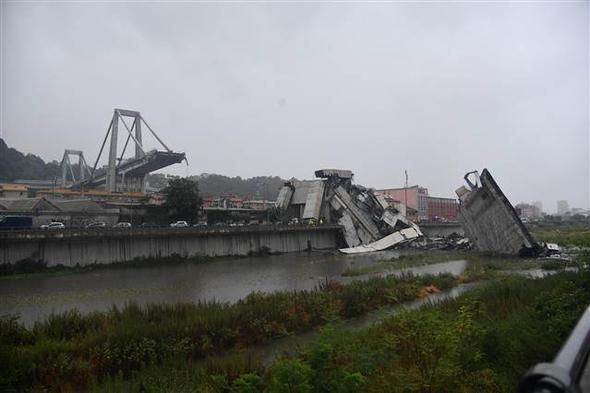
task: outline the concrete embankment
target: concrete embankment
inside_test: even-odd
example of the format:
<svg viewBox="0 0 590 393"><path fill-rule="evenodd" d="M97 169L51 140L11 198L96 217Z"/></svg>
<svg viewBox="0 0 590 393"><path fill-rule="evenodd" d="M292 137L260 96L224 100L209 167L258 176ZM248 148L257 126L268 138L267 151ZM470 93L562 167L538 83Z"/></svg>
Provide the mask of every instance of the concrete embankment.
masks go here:
<svg viewBox="0 0 590 393"><path fill-rule="evenodd" d="M106 264L129 261L139 258L158 258L179 255L187 257L202 256L238 256L267 251L285 253L302 251L310 249L334 249L338 247L340 227L331 225L313 226L269 226L247 227L191 228L170 228L105 230L73 229L58 232L38 231L0 232L0 264L13 264L23 260L41 261L50 266L62 265L67 266L98 264Z"/></svg>

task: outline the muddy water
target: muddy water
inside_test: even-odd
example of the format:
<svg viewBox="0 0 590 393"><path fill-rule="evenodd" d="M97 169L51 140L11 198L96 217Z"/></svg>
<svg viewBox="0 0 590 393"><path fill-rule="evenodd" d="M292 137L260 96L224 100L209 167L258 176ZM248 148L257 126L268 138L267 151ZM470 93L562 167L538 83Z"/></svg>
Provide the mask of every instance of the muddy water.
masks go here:
<svg viewBox="0 0 590 393"><path fill-rule="evenodd" d="M354 279L341 277L341 273L348 268L368 266L376 261L399 256L399 251L387 251L362 255L308 254L294 254L275 256L244 258L225 258L199 264L182 264L166 266L100 270L85 273L8 278L0 279L0 314L19 313L23 322L28 325L53 313L75 308L83 312L108 309L113 305L122 306L129 302L142 303L171 303L181 301L202 301L213 300L233 302L255 291L271 292L278 290L293 290L312 289L321 281L328 279L346 282ZM443 272L459 274L468 266L468 261L460 260L390 271L388 275L410 271L416 274L437 274Z"/></svg>

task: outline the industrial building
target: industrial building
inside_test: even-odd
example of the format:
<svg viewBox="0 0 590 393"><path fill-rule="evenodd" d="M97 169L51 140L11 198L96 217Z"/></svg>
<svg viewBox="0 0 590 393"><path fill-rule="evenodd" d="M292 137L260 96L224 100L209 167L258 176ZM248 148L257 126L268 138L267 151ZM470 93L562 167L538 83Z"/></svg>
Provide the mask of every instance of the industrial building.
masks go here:
<svg viewBox="0 0 590 393"><path fill-rule="evenodd" d="M408 187L394 188L377 190L384 195L392 198L411 208L416 209L418 213L417 216L418 220L424 220L428 219L428 203L427 199L428 195L428 189L417 185Z"/></svg>
<svg viewBox="0 0 590 393"><path fill-rule="evenodd" d="M427 215L429 220L434 221L456 221L458 213L458 204L456 199L452 198L437 197L427 196Z"/></svg>
<svg viewBox="0 0 590 393"><path fill-rule="evenodd" d="M540 209L536 206L531 204L525 203L520 203L515 206L515 208L518 214L521 219L531 220L535 220L541 218L541 213Z"/></svg>
<svg viewBox="0 0 590 393"><path fill-rule="evenodd" d="M2 183L0 186L0 198L23 198L27 197L28 191L27 186L20 184L6 183Z"/></svg>
<svg viewBox="0 0 590 393"><path fill-rule="evenodd" d="M458 212L458 205L457 200L453 198L437 197L430 196L427 188L417 185L407 187L383 189L377 191L387 197L400 202L408 207L417 211L417 221L434 221L438 220L449 221L456 221Z"/></svg>
<svg viewBox="0 0 590 393"><path fill-rule="evenodd" d="M55 221L63 222L67 226L84 226L93 222L98 221L104 222L111 225L117 222L121 212L119 208L106 207L93 200L87 199L70 200L56 199L51 199L44 197L37 197L33 198L4 198L0 199L0 215L24 215L33 217L33 227L37 227Z"/></svg>
<svg viewBox="0 0 590 393"><path fill-rule="evenodd" d="M559 215L561 216L566 214L569 210L569 205L567 200L558 200L557 203L557 215Z"/></svg>

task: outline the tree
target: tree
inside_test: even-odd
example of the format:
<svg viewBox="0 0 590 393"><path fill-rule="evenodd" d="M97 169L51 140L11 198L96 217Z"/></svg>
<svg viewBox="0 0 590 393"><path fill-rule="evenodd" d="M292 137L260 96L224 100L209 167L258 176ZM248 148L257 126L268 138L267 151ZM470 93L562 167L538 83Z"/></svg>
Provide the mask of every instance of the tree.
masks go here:
<svg viewBox="0 0 590 393"><path fill-rule="evenodd" d="M61 177L60 163L56 161L46 163L38 156L31 154L24 154L17 150L8 146L2 138L0 138L0 181L11 181L18 179L41 180L41 179L52 180L56 177Z"/></svg>
<svg viewBox="0 0 590 393"><path fill-rule="evenodd" d="M191 222L197 218L202 202L199 192L197 182L188 178L176 178L169 180L167 187L162 191L166 201L164 205L171 213L172 217L179 220L185 220Z"/></svg>

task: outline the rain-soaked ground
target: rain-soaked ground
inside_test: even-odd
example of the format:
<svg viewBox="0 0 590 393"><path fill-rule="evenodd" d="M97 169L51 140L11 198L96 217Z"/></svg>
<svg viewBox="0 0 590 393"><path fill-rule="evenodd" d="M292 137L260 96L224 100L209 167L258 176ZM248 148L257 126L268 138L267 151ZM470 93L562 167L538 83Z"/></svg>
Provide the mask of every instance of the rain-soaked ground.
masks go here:
<svg viewBox="0 0 590 393"><path fill-rule="evenodd" d="M0 280L0 314L20 314L22 321L28 325L51 314L75 308L83 312L108 309L113 305L122 306L129 302L142 303L172 303L182 301L203 301L212 300L233 302L255 291L270 292L280 290L295 290L312 289L320 282L327 279L345 282L355 279L362 279L368 276L348 278L341 275L346 269L367 266L379 261L399 256L401 251L384 251L358 255L344 255L329 253L308 253L242 258L220 258L209 262L94 270L85 273L8 277ZM399 274L410 271L415 274L435 274L447 272L457 275L464 271L470 263L466 260L457 260L418 266L389 270L386 274Z"/></svg>

